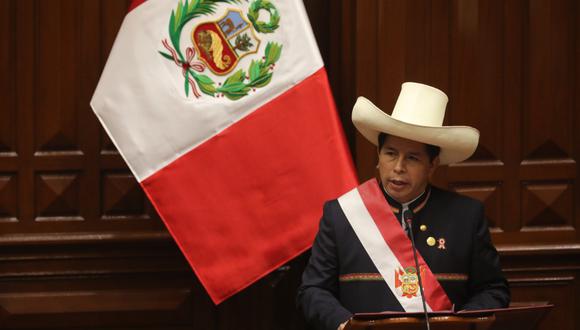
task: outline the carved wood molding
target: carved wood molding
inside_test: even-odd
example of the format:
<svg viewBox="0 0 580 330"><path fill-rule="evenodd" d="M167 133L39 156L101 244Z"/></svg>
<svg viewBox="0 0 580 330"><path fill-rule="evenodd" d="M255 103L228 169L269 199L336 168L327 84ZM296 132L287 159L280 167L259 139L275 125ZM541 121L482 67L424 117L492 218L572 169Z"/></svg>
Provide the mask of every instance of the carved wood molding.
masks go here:
<svg viewBox="0 0 580 330"><path fill-rule="evenodd" d="M138 242L151 241L155 242L164 241L172 241L172 236L167 232L135 231L133 232L114 232L58 233L34 234L22 234L0 235L0 246L40 245L67 245L90 244L99 244L129 242Z"/></svg>
<svg viewBox="0 0 580 330"><path fill-rule="evenodd" d="M171 311L179 308L191 294L191 290L183 288L165 289L133 290L121 289L115 290L67 291L16 293L0 294L0 305L10 316L33 314L64 314L94 312L147 311ZM94 301L97 296L99 301Z"/></svg>
<svg viewBox="0 0 580 330"><path fill-rule="evenodd" d="M538 256L561 255L575 255L580 256L580 243L571 243L569 244L530 244L514 245L498 244L497 249L501 256L525 256L534 255Z"/></svg>

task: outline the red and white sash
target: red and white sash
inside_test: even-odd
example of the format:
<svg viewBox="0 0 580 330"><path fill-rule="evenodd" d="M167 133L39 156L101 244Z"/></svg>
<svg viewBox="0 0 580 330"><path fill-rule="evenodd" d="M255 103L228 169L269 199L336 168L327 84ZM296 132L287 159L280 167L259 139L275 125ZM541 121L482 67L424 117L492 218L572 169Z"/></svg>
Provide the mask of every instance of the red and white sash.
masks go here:
<svg viewBox="0 0 580 330"><path fill-rule="evenodd" d="M419 312L423 310L419 291L416 282L415 266L411 241L407 236L390 208L386 206L385 198L378 184L374 178L362 184L339 198L338 201L345 215L372 261L392 292L406 312ZM452 304L441 286L417 250L425 296L428 311L452 310Z"/></svg>

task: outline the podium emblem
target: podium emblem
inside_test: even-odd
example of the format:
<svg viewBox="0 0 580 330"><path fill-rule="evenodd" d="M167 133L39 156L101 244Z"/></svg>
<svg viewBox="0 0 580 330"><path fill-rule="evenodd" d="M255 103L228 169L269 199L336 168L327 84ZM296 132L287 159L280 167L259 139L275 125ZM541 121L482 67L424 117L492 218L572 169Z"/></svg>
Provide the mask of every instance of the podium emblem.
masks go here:
<svg viewBox="0 0 580 330"><path fill-rule="evenodd" d="M407 268L395 270L395 287L397 291L401 296L409 298L417 297L417 294L419 290L418 275L415 267L405 267ZM424 268L420 266L421 276L424 272Z"/></svg>

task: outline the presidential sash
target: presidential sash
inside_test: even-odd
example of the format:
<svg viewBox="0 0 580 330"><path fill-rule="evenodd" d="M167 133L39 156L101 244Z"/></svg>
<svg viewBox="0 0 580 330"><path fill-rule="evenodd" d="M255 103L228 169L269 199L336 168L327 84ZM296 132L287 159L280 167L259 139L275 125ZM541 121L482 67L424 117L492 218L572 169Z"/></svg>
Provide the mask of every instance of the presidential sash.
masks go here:
<svg viewBox="0 0 580 330"><path fill-rule="evenodd" d="M411 241L407 236L390 208L386 207L386 202L381 189L375 179L371 179L337 199L343 212L361 243L391 291L406 312L418 312L423 311ZM452 310L452 305L445 292L417 250L420 271L428 311L435 311Z"/></svg>

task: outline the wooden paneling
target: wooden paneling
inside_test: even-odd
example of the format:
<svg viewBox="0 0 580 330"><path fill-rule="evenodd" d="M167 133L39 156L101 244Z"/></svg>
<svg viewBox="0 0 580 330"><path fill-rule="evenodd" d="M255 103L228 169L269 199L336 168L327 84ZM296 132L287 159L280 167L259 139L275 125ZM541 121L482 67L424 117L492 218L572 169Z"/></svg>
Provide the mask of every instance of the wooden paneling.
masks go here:
<svg viewBox="0 0 580 330"><path fill-rule="evenodd" d="M485 207L485 214L490 227L495 231L499 231L502 226L502 208L501 210L502 193L503 189L500 185L492 183L481 183L483 184L475 185L471 184L464 187L460 185L450 187L455 191L461 194L463 194L479 200L483 202Z"/></svg>
<svg viewBox="0 0 580 330"><path fill-rule="evenodd" d="M0 99L5 110L0 113L0 154L13 153L16 151L16 129L15 125L16 115L16 106L15 69L12 63L12 58L16 43L16 39L13 32L16 26L15 11L16 10L15 1L3 1L0 5L0 69L1 74L0 78L0 91L1 89Z"/></svg>
<svg viewBox="0 0 580 330"><path fill-rule="evenodd" d="M573 124L575 79L575 72L571 70L574 66L576 43L575 26L578 18L574 12L575 2L571 1L531 1L526 9L528 13L528 21L525 27L524 45L526 56L524 64L525 75L524 106L526 110L522 113L523 135L523 146L521 154L525 160L568 159L573 157L572 149L573 141Z"/></svg>
<svg viewBox="0 0 580 330"><path fill-rule="evenodd" d="M555 277L537 277L537 273L531 276L511 279L511 288L514 301L526 304L542 303L549 302L559 306L577 306L578 302L575 299L569 292L574 291L577 286L577 280L573 274L563 274L559 272ZM551 311L541 323L538 329L543 330L554 329L555 324L560 329L575 329L575 319L569 315L570 309L559 307Z"/></svg>
<svg viewBox="0 0 580 330"><path fill-rule="evenodd" d="M3 71L1 96L5 106L0 115L2 128L0 136L0 217L13 221L2 226L2 233L25 240L27 235L63 233L78 233L86 237L107 233L138 232L144 235L167 235L164 227L150 206L90 109L89 102L129 1L70 0L52 1L25 1L3 1L1 14L4 24L1 55ZM68 239L66 235L56 235L64 240ZM117 221L104 221L113 218Z"/></svg>
<svg viewBox="0 0 580 330"><path fill-rule="evenodd" d="M13 173L5 173L0 176L0 222L10 222L17 221L18 213L18 207L17 192L18 184L16 175Z"/></svg>
<svg viewBox="0 0 580 330"><path fill-rule="evenodd" d="M145 197L138 183L131 173L127 171L119 172L103 171L100 179L101 185L101 205L100 210L102 219L120 219L128 217L133 218L141 218L146 219L150 217L147 211L148 204Z"/></svg>
<svg viewBox="0 0 580 330"><path fill-rule="evenodd" d="M448 78L450 84L449 95L451 101L448 110L447 123L461 124L476 126L482 133L479 146L472 158L473 161L498 161L503 162L503 150L501 143L504 137L503 127L502 84L498 83L505 71L502 61L503 12L502 8L503 1L484 1L471 0L467 1L455 1L450 4L452 12L450 38L450 56L451 63Z"/></svg>
<svg viewBox="0 0 580 330"><path fill-rule="evenodd" d="M535 245L523 246L503 246L501 251L503 268L509 281L512 292L512 301L516 303L529 304L541 302L551 302L556 306L539 325L539 330L560 329L580 329L580 317L577 312L579 304L578 295L580 291L580 267L579 263L580 257L580 244L574 244L570 245L549 245L539 246Z"/></svg>
<svg viewBox="0 0 580 330"><path fill-rule="evenodd" d="M35 153L46 152L81 152L79 142L79 126L76 108L81 80L79 74L83 68L78 61L78 56L81 46L76 40L80 39L83 27L83 20L77 20L81 2L73 1L63 1L51 2L42 1L34 3L34 11L41 15L31 15L25 19L26 23L33 25L35 29L35 36L38 41L34 46L33 51L34 61L31 65L35 77L31 92L34 99L34 106L33 111L35 140L34 147Z"/></svg>
<svg viewBox="0 0 580 330"><path fill-rule="evenodd" d="M35 202L35 208L34 221L52 221L75 220L82 221L83 219L80 214L80 205L79 196L81 179L79 173L37 173L35 180L35 184L34 189L36 193L34 197Z"/></svg>
<svg viewBox="0 0 580 330"><path fill-rule="evenodd" d="M191 311L196 305L200 310L204 304L211 309L209 298L205 297L199 285L191 275L181 256L175 253L173 244L150 241L144 244L69 244L61 245L36 243L43 245L41 250L34 246L5 246L0 255L0 306L3 311L1 319L3 328L60 328L77 327L150 326L161 329L165 327L191 324L196 313ZM197 303L192 302L195 295Z"/></svg>

